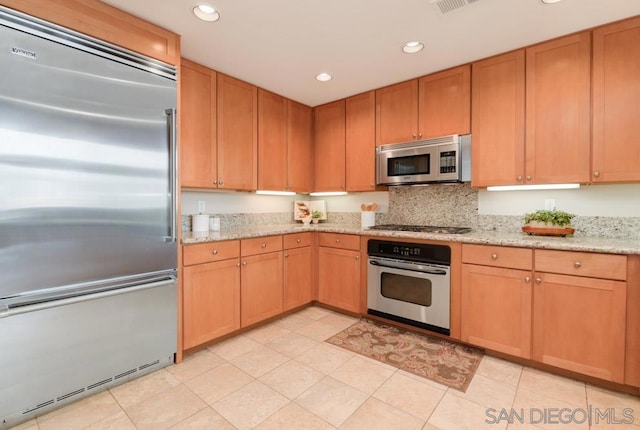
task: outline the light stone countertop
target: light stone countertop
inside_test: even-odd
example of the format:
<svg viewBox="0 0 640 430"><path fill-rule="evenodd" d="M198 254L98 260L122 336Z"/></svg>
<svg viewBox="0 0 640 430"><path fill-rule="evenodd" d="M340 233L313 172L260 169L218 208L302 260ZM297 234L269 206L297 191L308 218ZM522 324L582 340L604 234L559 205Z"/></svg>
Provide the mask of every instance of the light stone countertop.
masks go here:
<svg viewBox="0 0 640 430"><path fill-rule="evenodd" d="M456 235L404 232L395 232L365 229L347 225L322 223L317 225L304 226L300 224L271 225L250 227L240 227L214 232L195 233L189 232L183 233L182 243L186 245L200 243L248 238L313 231L363 235L394 239L422 239L455 242L547 249L623 254L640 254L640 240L636 238L624 239L610 239L603 237L588 237L584 236L566 237L530 236L524 233L506 233L482 231L475 231L465 234Z"/></svg>

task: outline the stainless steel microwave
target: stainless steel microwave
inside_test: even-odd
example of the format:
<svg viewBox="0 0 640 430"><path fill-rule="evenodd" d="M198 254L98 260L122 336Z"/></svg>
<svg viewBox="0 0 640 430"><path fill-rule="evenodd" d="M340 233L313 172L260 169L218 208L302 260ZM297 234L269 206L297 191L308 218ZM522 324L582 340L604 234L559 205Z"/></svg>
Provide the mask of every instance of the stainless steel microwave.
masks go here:
<svg viewBox="0 0 640 430"><path fill-rule="evenodd" d="M378 185L393 185L450 182L469 182L471 178L471 135L453 135L413 142L383 145L377 148L376 155L376 181Z"/></svg>

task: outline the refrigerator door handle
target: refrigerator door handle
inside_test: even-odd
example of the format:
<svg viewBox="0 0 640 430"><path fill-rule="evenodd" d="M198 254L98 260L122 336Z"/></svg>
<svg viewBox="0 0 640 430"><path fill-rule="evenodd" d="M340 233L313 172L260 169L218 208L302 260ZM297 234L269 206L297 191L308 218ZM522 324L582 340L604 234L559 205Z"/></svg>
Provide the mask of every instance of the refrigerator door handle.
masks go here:
<svg viewBox="0 0 640 430"><path fill-rule="evenodd" d="M177 140L176 109L165 109L167 124L167 132L169 156L169 206L169 219L170 221L169 236L165 238L165 242L177 242L177 236L176 232L177 226L177 198L178 186L177 175L178 169Z"/></svg>
<svg viewBox="0 0 640 430"><path fill-rule="evenodd" d="M128 287L113 289L96 293L82 295L61 299L55 299L40 303L5 309L0 313L0 318L5 317L9 317L30 312L53 308L91 300L93 300L129 293L155 288L172 284L176 282L174 278L170 279L159 281Z"/></svg>

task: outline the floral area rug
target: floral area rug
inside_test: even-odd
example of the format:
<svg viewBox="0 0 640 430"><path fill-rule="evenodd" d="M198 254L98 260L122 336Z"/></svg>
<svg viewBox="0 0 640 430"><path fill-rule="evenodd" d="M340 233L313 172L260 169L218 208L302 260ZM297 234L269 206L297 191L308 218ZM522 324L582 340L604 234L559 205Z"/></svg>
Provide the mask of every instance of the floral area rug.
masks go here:
<svg viewBox="0 0 640 430"><path fill-rule="evenodd" d="M411 332L403 329L364 318L325 341L329 343L442 384L465 393L484 355L483 351L435 337Z"/></svg>

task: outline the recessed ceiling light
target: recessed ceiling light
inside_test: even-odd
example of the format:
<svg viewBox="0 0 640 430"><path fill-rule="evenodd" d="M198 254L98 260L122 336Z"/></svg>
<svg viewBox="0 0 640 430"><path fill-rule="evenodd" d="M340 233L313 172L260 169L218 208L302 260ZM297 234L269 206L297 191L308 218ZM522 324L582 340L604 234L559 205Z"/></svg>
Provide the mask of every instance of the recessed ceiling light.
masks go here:
<svg viewBox="0 0 640 430"><path fill-rule="evenodd" d="M199 4L193 8L194 15L200 19L205 21L214 22L220 19L220 15L218 11L213 7L207 4Z"/></svg>
<svg viewBox="0 0 640 430"><path fill-rule="evenodd" d="M541 3L548 4L552 4L557 3L563 0L540 0L543 2Z"/></svg>
<svg viewBox="0 0 640 430"><path fill-rule="evenodd" d="M402 49L403 51L404 52L409 54L416 53L420 51L424 48L424 44L422 42L418 41L412 41L405 43L405 44Z"/></svg>
<svg viewBox="0 0 640 430"><path fill-rule="evenodd" d="M328 81L332 79L332 75L328 73L324 72L319 74L314 78L319 81L324 82Z"/></svg>

